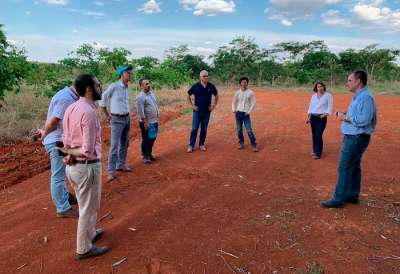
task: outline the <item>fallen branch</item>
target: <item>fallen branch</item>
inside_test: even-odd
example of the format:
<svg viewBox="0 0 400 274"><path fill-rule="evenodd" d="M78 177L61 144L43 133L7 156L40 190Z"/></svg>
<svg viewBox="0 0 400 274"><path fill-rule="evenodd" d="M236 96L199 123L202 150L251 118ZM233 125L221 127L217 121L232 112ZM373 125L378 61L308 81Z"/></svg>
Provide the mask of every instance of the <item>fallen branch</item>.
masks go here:
<svg viewBox="0 0 400 274"><path fill-rule="evenodd" d="M228 255L237 259L239 259L239 257L233 254L226 252L221 249L218 251L226 255Z"/></svg>
<svg viewBox="0 0 400 274"><path fill-rule="evenodd" d="M108 212L103 216L99 219L97 223L101 222L102 220L110 216L112 212L110 211Z"/></svg>
<svg viewBox="0 0 400 274"><path fill-rule="evenodd" d="M123 263L125 260L126 262L126 258L125 257L120 260L112 264L112 267L116 267Z"/></svg>
<svg viewBox="0 0 400 274"><path fill-rule="evenodd" d="M21 269L27 265L27 263L26 263L22 265L17 268L16 270L20 270Z"/></svg>
<svg viewBox="0 0 400 274"><path fill-rule="evenodd" d="M221 257L223 259L224 263L229 269L230 270L234 273L236 274L237 273L232 267L225 259L222 255L218 254L216 254L216 256Z"/></svg>

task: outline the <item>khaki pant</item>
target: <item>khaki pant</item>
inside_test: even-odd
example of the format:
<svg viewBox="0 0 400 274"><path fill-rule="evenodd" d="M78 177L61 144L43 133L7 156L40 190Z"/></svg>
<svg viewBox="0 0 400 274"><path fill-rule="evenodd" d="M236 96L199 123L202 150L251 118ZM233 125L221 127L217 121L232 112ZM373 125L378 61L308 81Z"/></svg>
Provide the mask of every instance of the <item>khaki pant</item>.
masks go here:
<svg viewBox="0 0 400 274"><path fill-rule="evenodd" d="M97 218L97 214L100 207L101 193L101 163L67 165L66 170L66 176L73 185L78 203L79 209L79 217L77 231L77 254L83 254L89 251L92 247L92 241L96 233L95 228Z"/></svg>

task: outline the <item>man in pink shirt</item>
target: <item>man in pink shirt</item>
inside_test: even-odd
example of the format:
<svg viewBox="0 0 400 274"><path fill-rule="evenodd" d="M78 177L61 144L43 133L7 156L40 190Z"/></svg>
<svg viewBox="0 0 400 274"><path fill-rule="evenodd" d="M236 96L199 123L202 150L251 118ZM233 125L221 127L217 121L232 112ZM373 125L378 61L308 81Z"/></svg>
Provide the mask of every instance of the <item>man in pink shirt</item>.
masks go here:
<svg viewBox="0 0 400 274"><path fill-rule="evenodd" d="M80 97L78 101L69 106L66 111L63 120L63 138L64 148L58 148L61 152L66 154L64 160L66 164L66 176L73 185L77 198L79 209L79 217L77 231L77 246L76 259L78 260L101 255L109 251L109 247L97 247L93 243L103 234L104 230L95 228L98 210L100 206L101 192L101 131L99 118L96 112L95 100L96 101L101 99L101 87L95 76L84 74L77 77L74 85Z"/></svg>

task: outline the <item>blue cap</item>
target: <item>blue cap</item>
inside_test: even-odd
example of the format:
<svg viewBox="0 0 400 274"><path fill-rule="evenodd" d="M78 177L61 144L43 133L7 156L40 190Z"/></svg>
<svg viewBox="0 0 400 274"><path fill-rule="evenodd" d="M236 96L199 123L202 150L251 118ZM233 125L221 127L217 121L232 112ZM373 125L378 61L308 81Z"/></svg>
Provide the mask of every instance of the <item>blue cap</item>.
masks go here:
<svg viewBox="0 0 400 274"><path fill-rule="evenodd" d="M116 73L116 76L120 77L125 71L129 71L133 69L134 68L130 65L125 65L123 66L119 66L118 69L117 68L115 75Z"/></svg>

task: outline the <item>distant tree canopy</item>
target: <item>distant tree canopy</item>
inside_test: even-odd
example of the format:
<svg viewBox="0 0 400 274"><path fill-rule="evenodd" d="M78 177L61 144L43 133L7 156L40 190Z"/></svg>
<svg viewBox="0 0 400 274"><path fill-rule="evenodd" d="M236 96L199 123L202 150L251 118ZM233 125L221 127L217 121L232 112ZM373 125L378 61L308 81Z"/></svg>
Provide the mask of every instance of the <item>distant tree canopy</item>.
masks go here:
<svg viewBox="0 0 400 274"><path fill-rule="evenodd" d="M287 42L279 43L267 49L263 48L256 44L253 38L242 36L234 38L229 44L219 47L206 63L203 56L191 54L190 49L186 44L170 48L166 51L164 61L148 56L133 59L131 51L121 48L108 49L106 48L98 49L92 44L83 44L65 58L56 63L27 62L24 50L8 44L6 37L0 26L0 99L5 90L17 89L20 82L24 81L29 85L33 86L37 93L50 96L63 86L71 84L76 75L83 72L94 74L104 85L116 80L115 71L118 66L125 64L133 64L135 72L133 81L135 86L139 78L147 78L153 82L153 86L158 89L164 87L175 89L183 85L191 84L198 79L199 72L204 69L210 71L211 80L226 84L237 84L237 80L242 76L248 76L253 84L260 85L311 85L318 80L327 82L331 87L343 82L349 72L360 69L367 71L371 82L400 81L400 67L397 61L400 54L400 50L379 48L377 44L369 45L361 50L347 49L338 53L331 52L323 41L297 42Z"/></svg>
<svg viewBox="0 0 400 274"><path fill-rule="evenodd" d="M24 49L19 49L12 45L7 42L6 36L2 29L3 25L0 24L0 100L3 96L5 91L10 90L14 90L18 91L21 80L27 75L30 69L30 65L27 61Z"/></svg>

